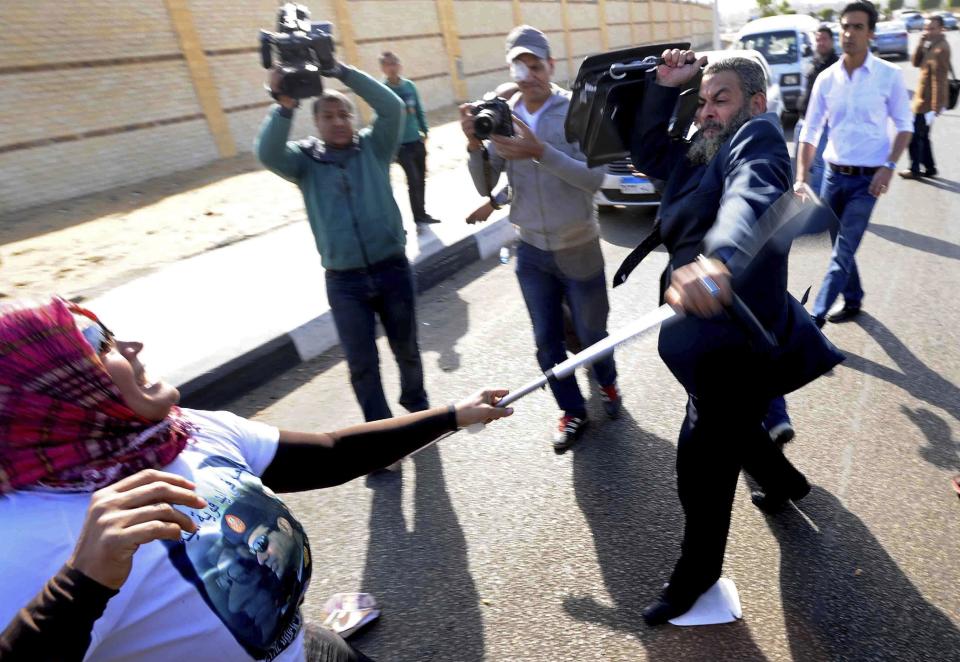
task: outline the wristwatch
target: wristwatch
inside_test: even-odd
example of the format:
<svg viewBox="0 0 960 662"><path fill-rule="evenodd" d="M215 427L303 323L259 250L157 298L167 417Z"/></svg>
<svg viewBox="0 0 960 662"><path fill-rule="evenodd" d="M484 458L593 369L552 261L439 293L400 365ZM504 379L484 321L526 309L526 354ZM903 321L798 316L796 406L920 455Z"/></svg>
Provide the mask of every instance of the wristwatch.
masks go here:
<svg viewBox="0 0 960 662"><path fill-rule="evenodd" d="M898 164L894 161L888 161L882 166L884 167L891 170L891 171L895 171Z"/></svg>

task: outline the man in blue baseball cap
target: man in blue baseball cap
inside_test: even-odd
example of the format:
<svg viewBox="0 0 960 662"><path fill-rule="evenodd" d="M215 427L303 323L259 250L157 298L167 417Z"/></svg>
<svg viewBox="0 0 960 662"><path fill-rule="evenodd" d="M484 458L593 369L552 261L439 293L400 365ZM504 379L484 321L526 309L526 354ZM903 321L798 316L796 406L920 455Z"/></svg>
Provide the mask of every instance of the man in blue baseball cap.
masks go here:
<svg viewBox="0 0 960 662"><path fill-rule="evenodd" d="M589 168L578 144L566 141L564 124L571 93L550 82L556 66L545 33L527 24L515 27L506 38L505 58L519 91L508 103L514 115L515 129L513 136L492 135L487 148L490 172L485 174L484 144L475 135L471 103L461 106L461 126L468 140L469 168L478 192L488 195L487 180L493 185L505 171L512 193L510 220L519 230L516 273L531 318L540 368L545 371L568 358L564 330L563 302L569 306L576 336L585 347L605 337L609 309L594 195L605 177L603 167ZM555 452L565 452L582 433L588 422L586 404L574 375L561 380L553 380L549 383L562 413L552 439ZM605 411L610 418L619 416L621 401L613 355L593 365Z"/></svg>

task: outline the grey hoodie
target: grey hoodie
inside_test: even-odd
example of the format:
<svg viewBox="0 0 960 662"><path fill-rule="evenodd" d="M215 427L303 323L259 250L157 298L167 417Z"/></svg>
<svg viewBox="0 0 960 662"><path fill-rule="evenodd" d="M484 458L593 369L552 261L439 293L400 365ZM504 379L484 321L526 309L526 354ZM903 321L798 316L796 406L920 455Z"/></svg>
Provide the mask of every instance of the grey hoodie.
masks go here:
<svg viewBox="0 0 960 662"><path fill-rule="evenodd" d="M510 221L518 227L523 241L540 249L551 251L580 245L599 237L596 206L593 201L594 194L601 186L604 176L604 167L588 168L578 145L565 141L564 124L570 98L569 91L553 85L553 94L545 103L538 120L536 135L545 145L543 157L539 162L530 159L507 161L499 157L493 144L488 144L494 186L505 169L512 191ZM483 195L487 194L483 170L483 155L478 151L469 153L469 169L477 190ZM509 104L513 108L522 95L516 95Z"/></svg>

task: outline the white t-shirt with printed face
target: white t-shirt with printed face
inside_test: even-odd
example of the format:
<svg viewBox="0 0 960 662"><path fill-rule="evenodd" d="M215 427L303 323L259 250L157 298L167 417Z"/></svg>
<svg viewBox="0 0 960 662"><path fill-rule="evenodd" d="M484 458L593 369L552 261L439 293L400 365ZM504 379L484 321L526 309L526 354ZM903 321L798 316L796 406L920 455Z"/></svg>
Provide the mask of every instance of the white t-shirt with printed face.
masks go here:
<svg viewBox="0 0 960 662"><path fill-rule="evenodd" d="M183 411L197 430L186 449L164 470L190 478L209 505L204 511L189 512L202 529L178 544L159 541L142 546L136 553L130 577L95 624L86 659L156 661L277 659L283 661L304 659L298 604L309 583L311 563L307 540L295 518L258 479L275 455L279 437L278 429L225 412ZM17 610L27 604L70 556L82 526L91 495L33 491L21 491L0 498L0 627L9 622Z"/></svg>

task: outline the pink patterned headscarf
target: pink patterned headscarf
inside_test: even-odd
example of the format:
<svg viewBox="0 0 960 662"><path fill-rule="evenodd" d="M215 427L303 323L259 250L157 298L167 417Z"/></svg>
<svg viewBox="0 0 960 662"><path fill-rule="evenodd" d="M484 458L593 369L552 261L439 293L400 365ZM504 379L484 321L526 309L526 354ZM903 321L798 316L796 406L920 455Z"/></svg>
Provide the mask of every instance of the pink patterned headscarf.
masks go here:
<svg viewBox="0 0 960 662"><path fill-rule="evenodd" d="M59 297L44 303L17 302L0 306L0 494L28 487L77 492L94 491L143 469L160 468L170 463L184 449L192 429L176 406L162 422L150 421L133 412L125 403L98 356L79 329L73 313L82 310Z"/></svg>

